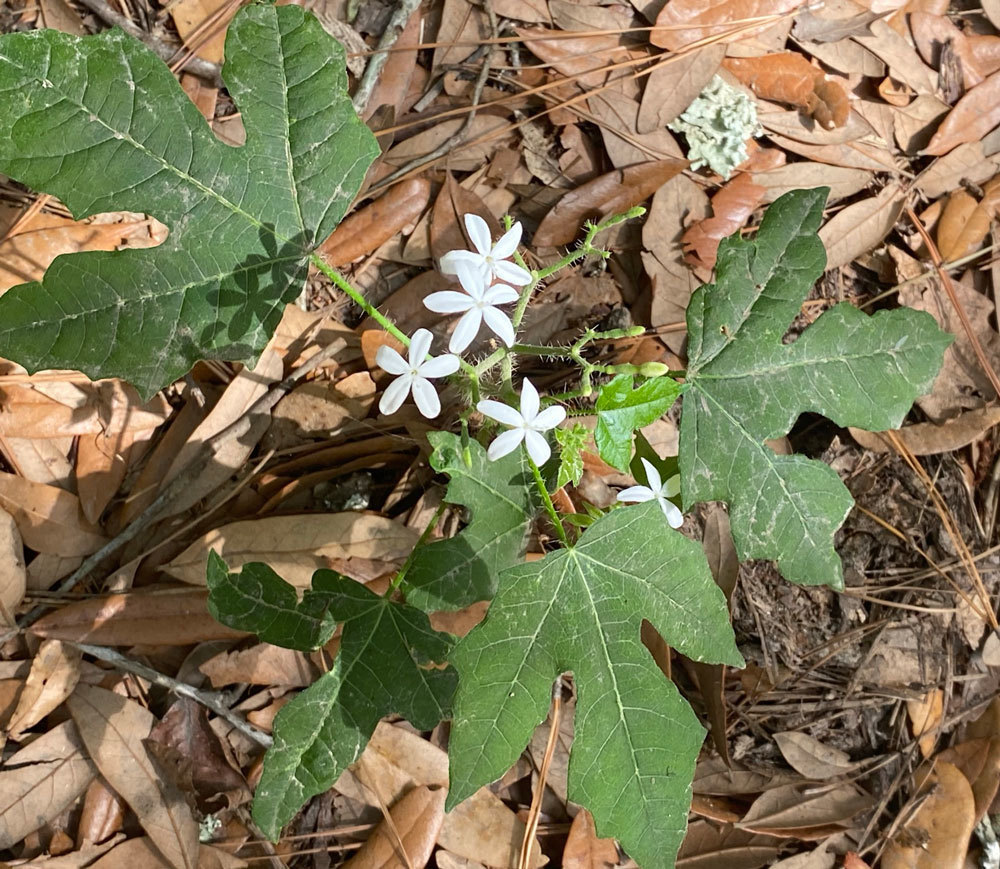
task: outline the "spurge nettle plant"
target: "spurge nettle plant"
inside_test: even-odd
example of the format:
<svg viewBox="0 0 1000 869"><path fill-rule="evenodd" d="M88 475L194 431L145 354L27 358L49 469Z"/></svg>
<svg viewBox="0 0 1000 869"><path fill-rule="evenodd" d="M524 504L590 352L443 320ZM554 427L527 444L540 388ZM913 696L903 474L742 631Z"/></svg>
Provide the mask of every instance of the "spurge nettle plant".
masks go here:
<svg viewBox="0 0 1000 869"><path fill-rule="evenodd" d="M123 377L147 396L181 376L202 357L253 363L313 266L404 346L406 356L385 346L376 361L390 377L378 406L391 415L409 400L441 429L429 435L430 464L449 481L445 502L464 509L468 521L457 536L435 540L433 521L382 595L332 570L318 570L303 597L264 564L247 564L236 574L215 554L207 565L211 611L220 621L291 649L319 650L342 628L340 648L331 668L280 710L255 797L254 818L274 838L309 798L328 789L363 750L382 716L399 715L425 731L451 718L449 809L509 769L547 713L554 681L570 672L577 697L567 796L593 813L600 836L614 836L643 867L671 866L684 833L694 767L705 734L695 714L640 643L641 621L647 619L672 648L697 661L741 666L723 594L714 583L701 546L678 531L685 513L702 501L726 502L739 558L772 559L789 582L841 588L842 573L833 538L853 502L832 468L799 455L778 455L767 446L806 411L825 415L839 425L881 430L898 426L916 396L929 389L949 340L926 314L904 309L866 315L848 304L835 305L788 343L785 334L826 261L818 233L827 190L791 191L772 204L752 237L733 236L720 244L714 282L694 292L687 311L687 368L595 362L594 345L640 334L643 329L585 330L571 343L539 347L519 341L525 311L541 282L582 260L609 256L594 240L611 225L641 216L641 208L585 226L580 244L557 261L531 268L519 251L521 226L509 220L495 241L481 215L465 216L469 247L441 258L442 288L424 300L429 309L452 317L448 351L435 354L429 330L406 335L317 253L353 201L379 148L348 101L342 48L300 6L247 5L228 29L224 80L247 126L245 147L219 143L161 60L119 30L83 39L48 30L0 36L0 172L61 200L77 218L111 209L150 213L168 226L170 236L157 248L58 257L40 281L14 287L0 298L0 354L30 369L75 368L95 378ZM564 515L553 504L554 489L580 480L586 448L635 481L611 508ZM678 456L657 456L637 431L666 414L683 393ZM486 619L461 639L432 629L427 613L490 601ZM570 390L546 396L519 372L525 359L542 357L575 372ZM544 557L525 562L526 543L536 531L547 542Z"/></svg>

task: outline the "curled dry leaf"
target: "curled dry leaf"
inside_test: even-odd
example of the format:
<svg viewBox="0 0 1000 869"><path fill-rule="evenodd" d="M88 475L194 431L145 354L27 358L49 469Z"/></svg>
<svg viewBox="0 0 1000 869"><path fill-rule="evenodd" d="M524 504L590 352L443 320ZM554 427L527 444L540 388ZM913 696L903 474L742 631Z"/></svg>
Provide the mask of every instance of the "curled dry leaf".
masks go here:
<svg viewBox="0 0 1000 869"><path fill-rule="evenodd" d="M209 549L218 552L233 571L249 561L266 562L286 581L300 588L309 587L314 570L329 567L332 559L376 559L386 562L402 561L416 544L420 532L375 514L352 512L328 514L283 515L231 523L207 533L161 569L169 576L191 584L202 585L206 583L205 566ZM346 571L350 573L348 561Z"/></svg>
<svg viewBox="0 0 1000 869"><path fill-rule="evenodd" d="M377 250L383 243L401 233L404 228L418 219L428 204L430 197L430 182L424 178L413 178L398 183L370 204L354 212L343 221L319 249L319 253L332 267L340 267Z"/></svg>
<svg viewBox="0 0 1000 869"><path fill-rule="evenodd" d="M987 406L962 413L957 417L940 424L931 422L919 423L896 430L895 435L913 455L921 456L948 453L958 450L980 439L994 426L1000 423L1000 406ZM863 447L878 453L892 453L895 449L884 433L875 433L853 428L848 429L854 439Z"/></svg>
<svg viewBox="0 0 1000 869"><path fill-rule="evenodd" d="M938 128L924 152L934 156L943 155L960 145L980 140L1000 123L1000 71L993 74L971 89L961 98Z"/></svg>
<svg viewBox="0 0 1000 869"><path fill-rule="evenodd" d="M846 774L855 767L846 753L826 745L807 734L796 731L775 733L773 737L785 759L791 767L807 778L824 780Z"/></svg>
<svg viewBox="0 0 1000 869"><path fill-rule="evenodd" d="M760 57L740 58L728 58L723 65L760 98L789 104L802 108L826 129L845 126L850 112L847 95L840 84L827 78L823 72L812 65L799 53L784 52Z"/></svg>
<svg viewBox="0 0 1000 869"><path fill-rule="evenodd" d="M93 598L74 602L45 616L28 629L37 636L109 646L143 644L182 646L210 640L230 640L245 637L246 633L233 630L217 622L209 613L207 607L208 592L204 589L172 588Z"/></svg>
<svg viewBox="0 0 1000 869"><path fill-rule="evenodd" d="M623 212L649 198L664 184L683 170L688 165L686 160L670 158L615 170L600 176L564 195L552 210L545 216L534 235L533 242L536 247L547 247L569 244L577 237L584 222L589 219L597 219Z"/></svg>
<svg viewBox="0 0 1000 869"><path fill-rule="evenodd" d="M99 776L88 786L84 797L77 830L77 843L80 848L84 842L104 843L123 828L126 807L124 801L107 784L103 777Z"/></svg>
<svg viewBox="0 0 1000 869"><path fill-rule="evenodd" d="M440 787L419 786L411 790L392 807L387 818L377 825L365 843L354 856L344 864L345 869L389 869L400 865L400 848L405 852L407 865L413 869L422 869L429 861L444 819L444 806L447 789Z"/></svg>
<svg viewBox="0 0 1000 869"><path fill-rule="evenodd" d="M67 720L46 733L7 759L0 771L0 848L12 847L27 835L58 816L81 795L98 772L89 752L84 749L74 724Z"/></svg>
<svg viewBox="0 0 1000 869"><path fill-rule="evenodd" d="M971 786L963 774L953 764L938 762L920 786L920 793L926 797L915 814L897 834L885 850L880 864L883 869L960 869L964 867L969 841L975 822L975 803Z"/></svg>
<svg viewBox="0 0 1000 869"><path fill-rule="evenodd" d="M0 625L14 626L16 609L23 599L26 591L27 579L22 540L14 518L0 506Z"/></svg>
<svg viewBox="0 0 1000 869"><path fill-rule="evenodd" d="M906 706L912 733L918 744L922 755L926 758L930 757L933 752L940 729L943 710L944 693L939 689L934 689L917 698L906 700Z"/></svg>
<svg viewBox="0 0 1000 869"><path fill-rule="evenodd" d="M1000 210L1000 176L996 176L983 186L983 196L978 202L966 189L956 189L950 195L936 227L937 245L942 259L947 262L959 259L974 251L982 244Z"/></svg>
<svg viewBox="0 0 1000 869"><path fill-rule="evenodd" d="M592 815L585 809L580 809L572 822L563 853L562 864L563 869L609 869L619 864L618 851L613 839L598 838Z"/></svg>
<svg viewBox="0 0 1000 869"><path fill-rule="evenodd" d="M82 740L102 775L130 806L158 850L178 869L198 869L198 825L184 796L164 778L153 762L144 744L155 722L153 715L137 703L116 693L95 686L79 685L67 704Z"/></svg>
<svg viewBox="0 0 1000 869"><path fill-rule="evenodd" d="M745 20L788 12L800 5L799 0L707 0L672 0L659 11L655 24L657 28L651 32L650 43L674 52L709 36L721 36L722 43L744 38L766 28L770 22L757 27L740 26Z"/></svg>
<svg viewBox="0 0 1000 869"><path fill-rule="evenodd" d="M81 652L77 649L66 645L58 640L46 640L41 643L33 661L30 673L19 698L17 707L7 727L11 738L17 740L21 739L25 731L32 727L63 703L72 692L80 679Z"/></svg>
<svg viewBox="0 0 1000 869"><path fill-rule="evenodd" d="M724 238L740 230L763 200L766 190L753 182L753 175L747 173L739 175L726 183L712 198L713 216L691 226L682 237L687 263L708 270L714 269L719 242Z"/></svg>

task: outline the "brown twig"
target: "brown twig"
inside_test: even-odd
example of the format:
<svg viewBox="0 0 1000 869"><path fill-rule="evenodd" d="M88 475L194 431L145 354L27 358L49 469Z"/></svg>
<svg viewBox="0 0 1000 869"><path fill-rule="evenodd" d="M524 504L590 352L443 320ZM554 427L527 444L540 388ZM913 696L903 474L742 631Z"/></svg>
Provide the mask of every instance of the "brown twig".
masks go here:
<svg viewBox="0 0 1000 869"><path fill-rule="evenodd" d="M381 36L377 47L371 54L353 98L353 105L358 114L364 116L364 111L377 83L378 77L388 58L393 45L398 39L410 17L420 5L420 0L399 0ZM415 46L406 50L416 51Z"/></svg>

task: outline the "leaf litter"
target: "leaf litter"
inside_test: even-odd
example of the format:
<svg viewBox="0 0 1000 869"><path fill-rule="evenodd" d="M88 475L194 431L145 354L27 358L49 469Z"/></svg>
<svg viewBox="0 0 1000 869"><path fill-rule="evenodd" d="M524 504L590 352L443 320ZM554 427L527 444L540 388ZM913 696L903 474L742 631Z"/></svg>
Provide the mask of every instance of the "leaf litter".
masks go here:
<svg viewBox="0 0 1000 869"><path fill-rule="evenodd" d="M826 273L790 325L795 336L833 303L927 309L956 339L938 379L897 437L926 464L993 590L1000 567L990 549L996 534L997 399L959 316L936 285L928 251L900 217L905 203L938 206L932 232L975 336L995 365L994 280L996 141L997 9L971 22L938 4L920 11L842 0L809 10L777 2L582 7L557 1L497 0L492 9L520 42L479 50L492 25L481 8L451 0L414 13L364 114L387 149L347 223L327 242L348 271L394 317L426 316L420 300L442 286L430 268L467 210L496 223L507 209L526 224L536 250L574 243L580 221L646 203L646 222L617 229L607 272L598 281L589 264L546 289L527 315L551 335L620 315L652 327L653 357L684 367L684 315L692 293L712 267L718 240L737 228L754 237L761 206L793 188L831 186L820 232L830 255ZM131 835L93 865L166 859L170 865L227 865L236 858L197 843L197 823L210 814L225 822L220 847L262 857L240 805L255 786L261 747L200 701L223 689L250 716L292 701L337 653L335 636L321 653L288 655L208 617L203 584L206 553L224 551L230 566L265 559L302 589L315 569L331 569L378 589L410 551L431 486L412 442L424 433L413 421L392 425L371 409L377 388L362 354L373 330L323 278L310 275L299 307L289 306L260 367L203 362L148 404L120 382L89 383L71 372L0 369L0 504L8 517L0 599L5 619L59 602L22 640L7 640L0 662L6 750L0 774L3 857L54 863L61 838L79 842L68 809L102 803ZM860 505L836 538L847 568L845 596L781 584L765 564L742 564L732 603L733 624L749 666L704 683L673 670L685 694L717 684L730 767L704 747L695 773L695 810L716 820L694 820L682 844L680 866L847 865L962 866L970 851L970 830L995 799L1000 740L996 720L996 667L975 671L976 644L958 623L966 579L918 481L899 459L895 440L804 419L790 434L798 449L833 464ZM364 848L353 865L382 865L402 840L411 864L516 866L525 809L539 780L530 753L513 761L494 792L482 789L447 815L440 812L448 776L443 734L382 722L363 755L290 826L281 853L321 846L358 811L365 827L340 837ZM75 221L56 200L33 200L7 181L0 190L0 288L36 279L60 253L154 247L169 237L153 215L121 212ZM749 86L764 121L763 147L785 161L745 163L729 181L683 168L684 143L663 129L722 67ZM343 346L308 382L219 448L171 510L140 531L100 581L61 586L80 560L132 525L169 479L197 465L211 436L242 418L266 389L334 339ZM601 840L555 782L545 790L538 840L557 865L622 866L620 851ZM203 60L217 61L232 5L186 1L172 6L167 38ZM75 643L117 650L202 693L182 703L152 692L141 674L122 678ZM225 91L184 74L187 88L220 135L242 124ZM320 11L351 46L374 45L385 25L331 1ZM944 691L937 745L922 730L899 729L906 698L938 697ZM461 132L484 56L492 67L473 126ZM573 499L606 485L613 468L591 461ZM467 632L483 612L459 600L443 619ZM565 767L573 730L561 728L555 768ZM927 639L952 631L956 641L946 655ZM442 529L445 544L463 525L449 512ZM20 27L54 25L24 9ZM382 181L396 167L408 174L399 184ZM608 358L625 360L630 349L611 345ZM448 158L420 162L441 145ZM718 709L704 720L719 730ZM546 860L535 843L532 866Z"/></svg>

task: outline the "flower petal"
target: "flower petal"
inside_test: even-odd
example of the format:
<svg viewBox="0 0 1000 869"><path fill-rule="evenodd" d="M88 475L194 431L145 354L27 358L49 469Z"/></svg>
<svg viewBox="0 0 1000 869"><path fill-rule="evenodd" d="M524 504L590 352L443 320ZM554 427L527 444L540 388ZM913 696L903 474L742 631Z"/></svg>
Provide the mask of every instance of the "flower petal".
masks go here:
<svg viewBox="0 0 1000 869"><path fill-rule="evenodd" d="M479 412L486 416L503 424L521 429L523 424L523 420L519 412L508 405L502 403L494 400L480 400L476 407Z"/></svg>
<svg viewBox="0 0 1000 869"><path fill-rule="evenodd" d="M397 411L406 398L410 391L412 379L409 375L404 374L393 381L386 389L379 403L379 409L382 414L389 415Z"/></svg>
<svg viewBox="0 0 1000 869"><path fill-rule="evenodd" d="M483 318L488 326L504 343L507 347L511 347L515 342L516 338L514 329L511 321L509 317L498 309L491 306L487 306L482 309Z"/></svg>
<svg viewBox="0 0 1000 869"><path fill-rule="evenodd" d="M463 250L454 250L446 253L439 259L438 270L445 275L455 275L460 264L466 264L471 265L476 268L480 268L483 263L483 257L478 254L471 251Z"/></svg>
<svg viewBox="0 0 1000 869"><path fill-rule="evenodd" d="M674 529L680 528L683 524L684 518L682 512L674 504L661 498L660 505L669 524Z"/></svg>
<svg viewBox="0 0 1000 869"><path fill-rule="evenodd" d="M495 438L488 448L488 457L492 462L514 451L518 447L525 436L525 431L522 429L513 429L502 433Z"/></svg>
<svg viewBox="0 0 1000 869"><path fill-rule="evenodd" d="M418 376L413 379L412 386L413 397L419 411L426 418L431 419L436 417L440 413L441 405L438 395L434 387L427 379Z"/></svg>
<svg viewBox="0 0 1000 869"><path fill-rule="evenodd" d="M477 265L463 262L459 264L457 275L463 288L470 297L476 300L482 300L488 285L488 276L485 265L482 261Z"/></svg>
<svg viewBox="0 0 1000 869"><path fill-rule="evenodd" d="M452 334L449 345L449 350L453 353L461 353L471 344L478 334L482 321L482 312L479 308L471 307L459 320Z"/></svg>
<svg viewBox="0 0 1000 869"><path fill-rule="evenodd" d="M538 414L540 403L538 392L532 383L526 377L522 384L520 403L520 413L526 424L530 425Z"/></svg>
<svg viewBox="0 0 1000 869"><path fill-rule="evenodd" d="M546 408L537 415L531 424L531 428L536 431L544 431L552 429L561 424L566 417L566 409L558 405L554 405Z"/></svg>
<svg viewBox="0 0 1000 869"><path fill-rule="evenodd" d="M660 492L662 484L660 473L654 465L645 458L641 458L641 462L646 472L647 483L650 489L655 492Z"/></svg>
<svg viewBox="0 0 1000 869"><path fill-rule="evenodd" d="M520 222L515 222L509 230L505 233L501 237L492 248L491 255L496 260L504 260L512 256L520 243L522 232L522 226Z"/></svg>
<svg viewBox="0 0 1000 869"><path fill-rule="evenodd" d="M536 431L528 429L525 433L525 444L530 457L535 464L540 467L546 463L551 455L551 449L545 437Z"/></svg>
<svg viewBox="0 0 1000 869"><path fill-rule="evenodd" d="M410 370L409 363L393 348L386 345L381 345L376 352L375 361L378 366L390 374L397 375L402 375Z"/></svg>
<svg viewBox="0 0 1000 869"><path fill-rule="evenodd" d="M424 298L423 303L426 308L437 313L448 314L463 313L468 310L475 304L475 300L466 294L455 291L439 291L431 294Z"/></svg>
<svg viewBox="0 0 1000 869"><path fill-rule="evenodd" d="M478 215L473 213L469 213L464 216L464 221L468 237L481 256L485 257L490 255L492 242L491 233L488 225L484 219Z"/></svg>
<svg viewBox="0 0 1000 869"><path fill-rule="evenodd" d="M418 369L419 376L426 378L436 378L446 376L451 374L458 370L460 366L460 361L458 357L451 354L445 354L426 361L421 364Z"/></svg>
<svg viewBox="0 0 1000 869"><path fill-rule="evenodd" d="M532 274L515 263L502 260L494 262L493 268L493 272L499 280L515 286L524 286L531 282L531 275Z"/></svg>
<svg viewBox="0 0 1000 869"><path fill-rule="evenodd" d="M429 330L422 328L416 330L411 337L411 341L408 355L411 368L416 368L426 359L433 340L433 336Z"/></svg>
<svg viewBox="0 0 1000 869"><path fill-rule="evenodd" d="M636 485L623 490L618 494L617 499L620 502L638 503L653 500L657 495L648 487Z"/></svg>
<svg viewBox="0 0 1000 869"><path fill-rule="evenodd" d="M495 305L508 304L517 301L519 294L512 288L503 284L497 284L488 288L483 295L483 301L491 305Z"/></svg>

